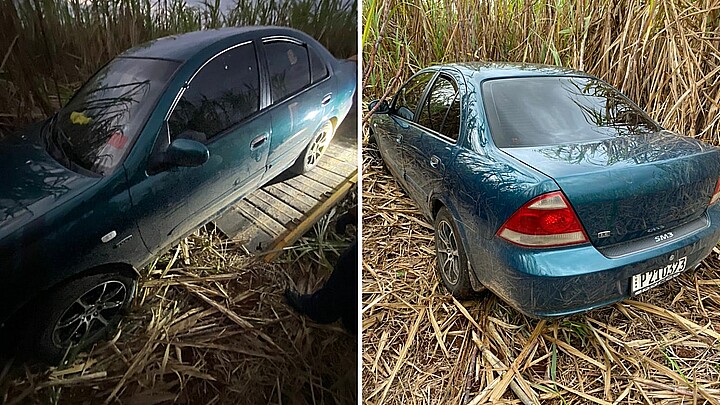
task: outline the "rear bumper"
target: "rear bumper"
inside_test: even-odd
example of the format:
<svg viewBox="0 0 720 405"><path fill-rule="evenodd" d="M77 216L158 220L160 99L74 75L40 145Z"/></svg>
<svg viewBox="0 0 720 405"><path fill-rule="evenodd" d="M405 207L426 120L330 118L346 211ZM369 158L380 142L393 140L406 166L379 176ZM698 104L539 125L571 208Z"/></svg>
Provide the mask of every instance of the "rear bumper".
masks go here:
<svg viewBox="0 0 720 405"><path fill-rule="evenodd" d="M614 258L606 257L591 245L548 250L522 248L495 237L491 243L496 253L488 255L489 262L473 266L479 279L489 289L523 313L533 317L544 318L564 316L604 306L630 297L630 281L632 276L663 267L682 257L687 257L686 271L693 269L709 254L720 239L720 204L708 209L709 226L667 244Z"/></svg>

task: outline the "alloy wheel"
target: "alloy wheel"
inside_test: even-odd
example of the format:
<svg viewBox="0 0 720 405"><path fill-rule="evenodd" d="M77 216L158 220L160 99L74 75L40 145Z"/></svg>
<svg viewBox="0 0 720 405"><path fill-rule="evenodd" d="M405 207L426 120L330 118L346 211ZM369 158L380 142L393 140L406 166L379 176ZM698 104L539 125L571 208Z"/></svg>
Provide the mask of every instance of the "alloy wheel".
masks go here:
<svg viewBox="0 0 720 405"><path fill-rule="evenodd" d="M52 332L52 342L58 347L64 348L77 346L86 337L92 336L109 325L110 321L121 312L129 296L126 286L122 282L115 280L110 280L91 288L83 294L68 307L55 325Z"/></svg>
<svg viewBox="0 0 720 405"><path fill-rule="evenodd" d="M440 220L436 234L437 255L438 255L437 261L440 270L447 282L454 285L458 283L460 274L460 260L457 242L454 233L452 225L444 220Z"/></svg>
<svg viewBox="0 0 720 405"><path fill-rule="evenodd" d="M327 130L323 129L313 140L308 148L308 152L306 156L306 164L311 167L315 166L322 155L325 151L330 141L330 137Z"/></svg>

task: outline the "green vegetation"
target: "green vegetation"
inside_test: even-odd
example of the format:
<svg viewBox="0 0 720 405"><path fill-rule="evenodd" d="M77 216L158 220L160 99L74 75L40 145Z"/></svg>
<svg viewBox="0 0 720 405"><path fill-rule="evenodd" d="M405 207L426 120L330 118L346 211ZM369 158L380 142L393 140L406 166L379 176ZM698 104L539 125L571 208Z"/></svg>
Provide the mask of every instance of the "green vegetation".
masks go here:
<svg viewBox="0 0 720 405"><path fill-rule="evenodd" d="M560 65L586 71L616 85L667 128L715 143L720 143L720 10L716 0L681 0L659 1L604 0L596 1L540 0L534 1L512 0L479 1L471 0L368 0L363 2L364 92L366 100L390 94L413 72L430 64L460 61L511 61Z"/></svg>
<svg viewBox="0 0 720 405"><path fill-rule="evenodd" d="M270 0L266 1L236 0L228 10L221 10L220 0L205 0L199 6L192 6L183 0L119 0L97 1L73 0L0 0L0 131L19 126L48 115L62 105L87 78L106 62L128 48L155 38L184 32L228 26L261 25L289 26L302 30L317 39L338 57L347 57L356 54L357 3L340 0Z"/></svg>

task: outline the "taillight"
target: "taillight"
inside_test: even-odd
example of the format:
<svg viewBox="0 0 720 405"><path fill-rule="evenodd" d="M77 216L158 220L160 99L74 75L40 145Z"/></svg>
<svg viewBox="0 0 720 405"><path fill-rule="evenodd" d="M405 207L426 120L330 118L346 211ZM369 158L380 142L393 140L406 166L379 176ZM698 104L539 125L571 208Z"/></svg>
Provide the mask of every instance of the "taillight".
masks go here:
<svg viewBox="0 0 720 405"><path fill-rule="evenodd" d="M714 204L719 200L720 200L720 178L719 178L716 184L716 186L711 199L709 205L710 206Z"/></svg>
<svg viewBox="0 0 720 405"><path fill-rule="evenodd" d="M562 246L587 242L588 239L579 220L560 190L542 195L528 202L514 213L503 225L497 233L499 237L518 245L532 247L543 247Z"/></svg>

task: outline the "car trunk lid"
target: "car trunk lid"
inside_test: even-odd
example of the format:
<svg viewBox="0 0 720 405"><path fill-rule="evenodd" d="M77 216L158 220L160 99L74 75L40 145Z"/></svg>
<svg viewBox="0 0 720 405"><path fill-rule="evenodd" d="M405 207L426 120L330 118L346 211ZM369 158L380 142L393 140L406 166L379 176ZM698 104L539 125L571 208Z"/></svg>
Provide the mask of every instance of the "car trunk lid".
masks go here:
<svg viewBox="0 0 720 405"><path fill-rule="evenodd" d="M592 244L599 248L655 234L662 235L673 228L696 219L703 215L715 189L720 173L720 155L718 149L688 137L678 136L665 130L633 136L621 136L590 142L543 146L502 148L504 152L554 179L568 199L584 227Z"/></svg>

